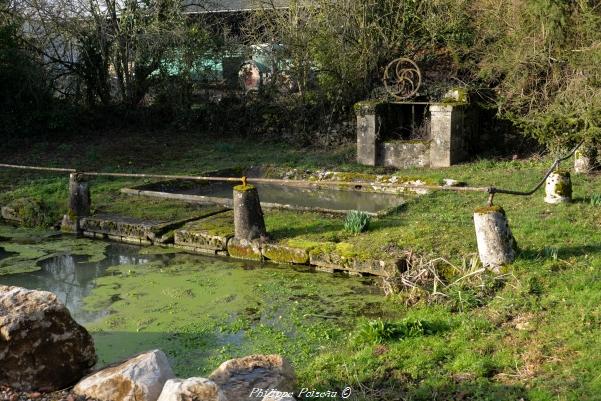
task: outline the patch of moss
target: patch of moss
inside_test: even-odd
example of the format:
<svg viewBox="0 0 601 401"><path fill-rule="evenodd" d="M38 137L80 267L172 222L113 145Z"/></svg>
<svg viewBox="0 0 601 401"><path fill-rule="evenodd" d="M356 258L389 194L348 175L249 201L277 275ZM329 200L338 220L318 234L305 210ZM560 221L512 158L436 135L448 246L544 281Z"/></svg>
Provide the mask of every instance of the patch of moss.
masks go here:
<svg viewBox="0 0 601 401"><path fill-rule="evenodd" d="M367 100L356 103L353 107L357 115L361 115L372 114L378 111L378 109L386 104L386 102L380 99L370 99L372 100Z"/></svg>
<svg viewBox="0 0 601 401"><path fill-rule="evenodd" d="M275 244L265 244L262 252L264 256L270 260L278 263L282 263L305 264L309 262L309 255L307 250L300 248L296 248Z"/></svg>
<svg viewBox="0 0 601 401"><path fill-rule="evenodd" d="M457 92L457 94L453 96L446 97L442 99L442 103L447 104L455 105L456 104L461 105L469 103L469 96L468 92L465 88L459 87L454 87L456 88L451 88L449 92Z"/></svg>
<svg viewBox="0 0 601 401"><path fill-rule="evenodd" d="M233 211L226 212L211 216L192 223L190 223L185 226L188 231L196 231L194 230L202 231L209 235L214 236L228 237L234 235L234 224Z"/></svg>
<svg viewBox="0 0 601 401"><path fill-rule="evenodd" d="M556 194L562 197L571 198L572 196L572 186L570 183L566 183L562 181L558 181L555 186L555 190Z"/></svg>
<svg viewBox="0 0 601 401"><path fill-rule="evenodd" d="M248 191L255 190L256 187L252 185L248 184L246 185L238 185L233 187L234 190L240 192L244 192Z"/></svg>
<svg viewBox="0 0 601 401"><path fill-rule="evenodd" d="M164 199L140 196L135 196L120 194L116 194L105 199L101 199L96 203L94 213L113 214L145 220L162 221L173 221L212 214L224 208L214 205L205 205L197 204L176 200Z"/></svg>
<svg viewBox="0 0 601 401"><path fill-rule="evenodd" d="M359 260L366 260L371 258L370 252L360 251L355 244L347 242L339 242L335 243L331 242L325 242L314 248L311 252L317 254L323 254L321 253L329 254L333 254L339 257L346 258L346 259L355 258Z"/></svg>
<svg viewBox="0 0 601 401"><path fill-rule="evenodd" d="M296 248L300 248L308 251L317 247L318 247L324 243L320 242L302 239L303 238L292 238L284 241L283 240L283 244Z"/></svg>
<svg viewBox="0 0 601 401"><path fill-rule="evenodd" d="M234 239L233 239L228 242L227 249L230 256L235 258L260 261L262 260L262 255L260 250L256 249L250 244L246 245L242 244Z"/></svg>
<svg viewBox="0 0 601 401"><path fill-rule="evenodd" d="M474 210L475 213L482 214L497 212L502 214L505 215L505 213L504 209L500 206L496 205L491 205L493 206L487 206L479 207Z"/></svg>

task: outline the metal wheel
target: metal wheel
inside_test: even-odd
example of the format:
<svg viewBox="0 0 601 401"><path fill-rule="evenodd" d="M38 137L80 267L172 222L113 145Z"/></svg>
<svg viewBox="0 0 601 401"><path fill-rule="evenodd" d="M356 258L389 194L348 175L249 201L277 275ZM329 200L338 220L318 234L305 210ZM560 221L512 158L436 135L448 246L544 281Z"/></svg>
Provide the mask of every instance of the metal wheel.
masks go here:
<svg viewBox="0 0 601 401"><path fill-rule="evenodd" d="M383 80L386 91L395 98L399 100L404 100L416 95L421 85L421 73L416 63L410 59L406 58L397 58L388 64L384 72Z"/></svg>

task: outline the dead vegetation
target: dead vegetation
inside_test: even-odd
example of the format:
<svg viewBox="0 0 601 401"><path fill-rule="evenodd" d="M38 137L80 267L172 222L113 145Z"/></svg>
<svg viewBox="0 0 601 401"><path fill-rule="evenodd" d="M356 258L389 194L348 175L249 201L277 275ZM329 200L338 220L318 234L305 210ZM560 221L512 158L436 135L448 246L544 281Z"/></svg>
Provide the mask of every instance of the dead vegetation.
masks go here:
<svg viewBox="0 0 601 401"><path fill-rule="evenodd" d="M432 258L426 255L419 255L412 253L406 253L407 268L404 272L384 278L381 283L384 293L388 296L399 296L407 306L413 305L421 301L429 302L452 302L458 309L462 309L480 305L508 282L512 282L512 285L519 285L515 276L511 273L496 274L482 266L477 254L470 254L462 258L461 264L456 264L443 257L436 257Z"/></svg>

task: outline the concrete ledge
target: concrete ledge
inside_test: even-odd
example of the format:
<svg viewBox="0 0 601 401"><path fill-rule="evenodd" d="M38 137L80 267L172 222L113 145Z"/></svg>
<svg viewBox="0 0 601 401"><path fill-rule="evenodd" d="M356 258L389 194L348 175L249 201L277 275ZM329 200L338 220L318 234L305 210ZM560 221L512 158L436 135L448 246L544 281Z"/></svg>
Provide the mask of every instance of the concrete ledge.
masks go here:
<svg viewBox="0 0 601 401"><path fill-rule="evenodd" d="M297 241L287 240L265 243L257 240L249 241L236 239L233 235L233 213L229 211L190 222L165 222L151 221L112 215L95 216L82 219L83 235L88 238L114 241L144 246L155 245L177 248L188 252L214 256L218 255L247 260L262 261L266 260L283 264L312 265L316 270L333 273L339 271L354 275L368 275L387 276L394 275L406 269L405 258L375 259L354 254L353 245L345 243ZM175 244L165 243L166 238L174 236ZM186 224L180 228L172 228L174 224ZM2 213L3 218L10 214Z"/></svg>
<svg viewBox="0 0 601 401"><path fill-rule="evenodd" d="M241 259L261 261L263 258L261 248L261 244L257 241L251 241L240 239L234 238L229 239L227 246L227 250L230 256L234 258Z"/></svg>
<svg viewBox="0 0 601 401"><path fill-rule="evenodd" d="M234 236L233 213L229 211L220 214L211 216L185 225L181 228L174 231L174 243L176 247L181 247L187 249L192 248L204 253L214 253L220 251L226 251L229 239Z"/></svg>
<svg viewBox="0 0 601 401"><path fill-rule="evenodd" d="M319 270L332 272L339 271L345 271L350 273L367 274L382 276L390 276L395 274L404 269L405 261L403 258L393 258L385 260L375 259L366 259L356 256L345 256L338 252L316 249L310 252L310 264L315 266Z"/></svg>
<svg viewBox="0 0 601 401"><path fill-rule="evenodd" d="M184 224L227 211L229 209L221 208L212 208L203 213L198 214L184 219L170 221L146 220L112 214L99 214L81 219L80 225L82 230L89 233L93 233L103 235L104 237L125 238L123 242L148 241L153 244L166 244L172 242L175 236L174 230L184 225Z"/></svg>
<svg viewBox="0 0 601 401"><path fill-rule="evenodd" d="M262 250L262 254L265 258L277 263L298 264L309 264L309 252L305 249L272 243L263 244Z"/></svg>
<svg viewBox="0 0 601 401"><path fill-rule="evenodd" d="M114 215L107 215L103 214L84 218L81 221L81 227L83 231L105 235L109 238L137 238L138 240L155 240L157 232L160 232L161 228L166 222L160 221L150 221Z"/></svg>

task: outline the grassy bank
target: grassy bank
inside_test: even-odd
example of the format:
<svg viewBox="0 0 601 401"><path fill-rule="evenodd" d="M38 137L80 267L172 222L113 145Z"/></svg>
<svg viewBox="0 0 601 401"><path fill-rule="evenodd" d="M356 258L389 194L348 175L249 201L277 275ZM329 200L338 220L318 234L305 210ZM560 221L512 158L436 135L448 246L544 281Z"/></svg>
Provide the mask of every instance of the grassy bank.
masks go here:
<svg viewBox="0 0 601 401"><path fill-rule="evenodd" d="M327 389L352 387L354 399L371 400L589 400L600 399L601 379L598 373L601 362L601 209L589 202L590 195L601 192L601 176L574 176L574 203L567 205L546 205L541 191L530 197L497 195L496 203L504 207L521 250L515 263L504 271L503 279L485 277L477 285L448 287L440 297L393 295L386 302L386 314L379 320L367 311L362 311L349 332L338 332L321 348L312 349L310 341L300 344L314 355L297 367L300 386ZM352 145L337 150L295 149L274 143L260 143L250 140L213 141L190 135L179 137L166 132L150 136L132 134L103 138L80 138L63 145L37 144L28 150L1 149L1 161L73 167L89 170L178 174L195 174L228 167L273 164L294 168L325 169L377 173L383 170L354 165ZM486 195L437 192L412 199L392 215L373 220L368 231L355 236L344 232L342 217L284 211L266 211L266 227L276 238L303 241L327 241L348 244L356 254L375 256L398 250L411 250L428 260L441 256L460 269L472 262L476 247L472 218L473 210L486 202ZM550 160L529 159L510 161L480 161L440 170L406 170L398 174L429 179L454 178L475 185L491 185L523 191L536 185ZM168 218L187 213L190 206L177 202L137 200L118 194L118 188L144 183L140 180L99 179L92 182L94 207ZM18 197L29 196L41 198L59 213L66 201L66 177L0 170L0 205ZM281 341L293 348L294 339Z"/></svg>

